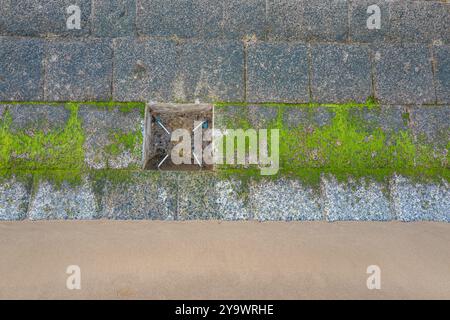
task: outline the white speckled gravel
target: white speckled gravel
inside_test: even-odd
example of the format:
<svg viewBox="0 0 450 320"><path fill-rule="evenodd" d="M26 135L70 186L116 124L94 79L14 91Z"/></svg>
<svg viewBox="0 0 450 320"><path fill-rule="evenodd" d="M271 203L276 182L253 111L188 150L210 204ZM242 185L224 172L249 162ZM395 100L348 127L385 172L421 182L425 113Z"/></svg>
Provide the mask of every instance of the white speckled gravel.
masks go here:
<svg viewBox="0 0 450 320"><path fill-rule="evenodd" d="M396 176L392 179L391 188L393 206L398 220L405 221L441 221L450 222L450 185L444 180L440 183L418 183L401 176Z"/></svg>
<svg viewBox="0 0 450 320"><path fill-rule="evenodd" d="M308 220L321 220L323 217L321 208L319 191L303 185L298 181L294 180L282 179L277 181L267 180L260 180L251 184L249 193L250 205L251 209L254 213L254 218L261 221L285 221Z"/></svg>
<svg viewBox="0 0 450 320"><path fill-rule="evenodd" d="M42 181L39 185L35 194L30 204L29 217L32 220L68 219L79 220L89 220L94 218L97 211L97 206L95 196L91 186L88 180L85 177L81 185L71 186L66 183L60 185L56 185L48 181Z"/></svg>

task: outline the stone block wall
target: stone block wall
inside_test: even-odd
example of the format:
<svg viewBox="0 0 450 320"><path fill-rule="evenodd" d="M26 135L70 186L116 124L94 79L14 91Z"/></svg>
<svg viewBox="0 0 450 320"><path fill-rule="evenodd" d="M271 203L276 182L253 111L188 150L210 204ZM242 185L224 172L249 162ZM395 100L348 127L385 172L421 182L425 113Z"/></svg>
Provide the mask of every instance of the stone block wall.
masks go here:
<svg viewBox="0 0 450 320"><path fill-rule="evenodd" d="M242 220L351 220L450 221L449 157L450 137L450 7L449 1L285 0L51 0L0 0L0 220L45 219L151 219L174 220L209 219ZM145 111L147 104L208 102L215 106L215 124L226 127L276 128L280 130L280 171L275 177L261 178L253 168L220 168L206 172L152 172L143 170L143 142L145 138ZM368 6L375 4L380 8L381 29L367 29ZM68 22L74 11L69 6L79 8L80 28L68 29Z"/></svg>

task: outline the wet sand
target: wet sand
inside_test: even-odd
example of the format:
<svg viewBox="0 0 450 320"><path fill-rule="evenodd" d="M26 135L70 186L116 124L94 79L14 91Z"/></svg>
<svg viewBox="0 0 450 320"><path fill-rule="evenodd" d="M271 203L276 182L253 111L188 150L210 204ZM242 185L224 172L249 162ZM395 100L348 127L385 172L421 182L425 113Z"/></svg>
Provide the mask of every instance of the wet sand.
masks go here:
<svg viewBox="0 0 450 320"><path fill-rule="evenodd" d="M450 224L438 223L381 223L361 222L332 224L321 222L302 223L190 222L127 222L96 221L88 222L0 222L0 299L53 299L251 299L388 299L439 298L450 299ZM66 268L70 265L78 265L81 269L81 290L68 290ZM368 265L378 265L381 269L381 290L367 290Z"/></svg>

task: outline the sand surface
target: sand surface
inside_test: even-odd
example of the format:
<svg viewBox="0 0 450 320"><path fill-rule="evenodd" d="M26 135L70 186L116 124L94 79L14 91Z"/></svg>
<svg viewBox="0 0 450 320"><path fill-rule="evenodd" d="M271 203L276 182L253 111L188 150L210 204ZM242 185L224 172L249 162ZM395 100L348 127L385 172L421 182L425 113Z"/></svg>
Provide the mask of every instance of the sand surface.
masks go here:
<svg viewBox="0 0 450 320"><path fill-rule="evenodd" d="M161 222L123 222L98 221L94 222L0 222L0 298L63 299L132 299L136 298L163 299L282 299L349 298L364 299L397 298L404 299L421 298L432 299L439 298L450 299L450 224L428 223L304 223L243 223L195 222L183 223ZM70 291L66 287L68 265L78 265L81 269L81 290ZM378 265L381 269L381 290L368 290L366 269L370 265Z"/></svg>

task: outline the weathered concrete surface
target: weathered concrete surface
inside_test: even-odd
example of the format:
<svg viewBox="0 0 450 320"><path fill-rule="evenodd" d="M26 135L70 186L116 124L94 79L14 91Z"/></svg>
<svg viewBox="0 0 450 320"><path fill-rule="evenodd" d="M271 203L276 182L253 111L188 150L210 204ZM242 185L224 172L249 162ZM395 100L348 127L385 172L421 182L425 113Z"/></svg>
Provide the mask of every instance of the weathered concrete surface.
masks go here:
<svg viewBox="0 0 450 320"><path fill-rule="evenodd" d="M244 189L241 181L232 179L221 179L209 173L195 173L191 174L181 173L178 179L178 211L177 220L249 220L253 218L244 195L242 194Z"/></svg>
<svg viewBox="0 0 450 320"><path fill-rule="evenodd" d="M110 42L106 40L94 40L96 41L76 42L49 42L47 45L46 62L45 85L45 99L49 101L107 101L111 100L112 94L111 90L112 74L112 62L113 52Z"/></svg>
<svg viewBox="0 0 450 320"><path fill-rule="evenodd" d="M373 49L374 63L375 72L374 76L375 88L375 95L382 103L399 104L416 104L435 103L436 97L433 82L433 78L430 47L422 45L406 45L402 46L384 45Z"/></svg>
<svg viewBox="0 0 450 320"><path fill-rule="evenodd" d="M450 299L450 257L448 246L450 239L450 224L428 223L340 223L330 224L314 222L302 223L245 223L192 222L186 223L156 222L66 222L0 223L0 272L3 276L0 285L0 299L239 299ZM67 266L77 264L81 269L81 290L66 290ZM381 290L367 290L367 270L372 264L381 267Z"/></svg>
<svg viewBox="0 0 450 320"><path fill-rule="evenodd" d="M65 126L70 116L70 110L66 109L63 104L59 105L29 104L18 104L14 105L7 105L8 109L8 113L11 117L11 123L10 128L12 132L24 132L29 135L33 135L39 132L46 134L53 130L62 130Z"/></svg>
<svg viewBox="0 0 450 320"><path fill-rule="evenodd" d="M27 179L3 178L0 187L2 191L0 198L0 220L21 220L27 218L34 220L56 220L65 219L82 220L101 219L124 220L242 220L271 221L308 221L313 220L340 221L388 221L392 220L407 221L429 221L450 222L449 186L447 181L419 182L396 175L388 182L379 182L369 178L351 179L347 181L339 181L330 175L322 177L320 185L310 185L299 179L261 179L246 181L236 177L224 178L210 173L126 172L105 172L99 171L83 175L81 183L57 182L50 179L36 178L31 189L31 174Z"/></svg>
<svg viewBox="0 0 450 320"><path fill-rule="evenodd" d="M438 149L441 149L442 155L447 157L450 139L450 107L446 106L437 106L433 107L427 106L416 106L410 108L410 112L413 131L415 134L417 139L424 141Z"/></svg>
<svg viewBox="0 0 450 320"><path fill-rule="evenodd" d="M350 101L354 101L362 103L366 101L368 97L372 95L371 81L371 64L369 56L369 47L360 46L312 45L311 50L311 84L312 100L318 102L333 102L342 103Z"/></svg>
<svg viewBox="0 0 450 320"><path fill-rule="evenodd" d="M166 176L162 173L142 171L143 117L142 106L71 104L0 104L0 113L8 111L8 121L1 123L6 143L1 164L4 170L36 170L31 197L33 201L26 212L31 219L88 219L92 218L185 220L208 219L231 220L318 220L324 218L331 220L426 220L447 221L450 208L448 201L448 185L439 181L428 183L420 177L420 169L435 169L442 173L448 166L449 106L415 106L345 107L345 120L337 107L254 105L218 106L215 111L215 128L237 128L250 126L259 129L282 125L288 143L281 156L281 170L288 169L284 174L268 181L236 175L229 177L221 176L227 172L218 167L216 172L179 172ZM378 145L369 150L355 148L354 154L348 155L348 149L344 150L344 158L335 158L342 163L342 170L351 170L352 158L357 158L357 170L366 170L369 176L372 169L406 169L417 170L418 185L415 180L386 184L368 180L338 180L323 176L321 181L305 181L295 175L306 169L326 170L336 164L329 161L326 147L337 148L336 137L325 137L325 144L303 148L302 139L288 136L291 131L307 137L334 124L338 120L363 144L376 138ZM0 198L0 206L11 211L4 214L4 219L15 220L24 218L23 206L11 206L11 197L6 191L5 198ZM88 171L90 178L82 183L68 184L74 176L84 175L84 171ZM75 127L77 138L65 131L69 122ZM43 180L41 176L56 176L58 183ZM417 192L416 203L405 198ZM50 135L55 136L55 141L42 138ZM91 201L93 191L96 201L94 205ZM63 128L64 137L58 135ZM19 180L16 187L22 190ZM75 198L78 192L83 199Z"/></svg>
<svg viewBox="0 0 450 320"><path fill-rule="evenodd" d="M177 70L176 59L176 43L171 41L140 40L122 39L115 42L114 65L113 95L114 100L123 101L167 101L171 100L172 94L171 85L176 74Z"/></svg>
<svg viewBox="0 0 450 320"><path fill-rule="evenodd" d="M0 0L0 6L2 9L2 14L0 17L0 35L33 36L51 36L74 37L88 36L90 32L91 23L90 19L91 15L91 6L92 0ZM81 20L80 29L68 29L66 23L67 20L74 12L67 13L67 9L72 5L79 6Z"/></svg>
<svg viewBox="0 0 450 320"><path fill-rule="evenodd" d="M349 1L349 39L351 42L374 43L380 43L385 41L385 37L390 31L389 6L389 2L384 0L375 1L373 0L360 0L356 1ZM380 29L369 29L367 26L368 17L372 14L367 14L368 8L373 5L377 5L380 9L381 22Z"/></svg>
<svg viewBox="0 0 450 320"><path fill-rule="evenodd" d="M450 222L450 187L447 181L423 183L415 182L400 176L396 176L392 179L391 186L391 192L393 201L394 211L399 221L441 221Z"/></svg>
<svg viewBox="0 0 450 320"><path fill-rule="evenodd" d="M136 0L94 0L94 4L92 22L92 33L94 36L105 37L117 37L134 36L136 33L135 27L136 9Z"/></svg>
<svg viewBox="0 0 450 320"><path fill-rule="evenodd" d="M266 27L266 0L249 0L245 1L239 0L229 0L223 2L224 9L224 13L222 25L223 35L225 39L243 39L255 37L264 40L266 37L267 28Z"/></svg>
<svg viewBox="0 0 450 320"><path fill-rule="evenodd" d="M137 108L129 110L121 110L120 106L112 107L98 107L90 105L82 105L78 111L85 137L84 144L85 164L92 169L121 169L142 168L142 146L144 126L144 117L141 109ZM125 136L127 141L123 141ZM132 142L132 146L127 144Z"/></svg>
<svg viewBox="0 0 450 320"><path fill-rule="evenodd" d="M100 211L96 217L100 218L118 220L175 220L177 212L177 176L169 173L160 174L148 171L144 173L139 172L110 174L102 177L101 173L92 177L95 190L100 203Z"/></svg>
<svg viewBox="0 0 450 320"><path fill-rule="evenodd" d="M283 114L283 123L287 128L292 129L302 126L306 128L321 127L326 125L330 125L335 115L333 111L325 107L317 107L314 112L309 112L310 110L303 108L289 107L285 107Z"/></svg>
<svg viewBox="0 0 450 320"><path fill-rule="evenodd" d="M448 33L450 25L450 5L446 3L434 1L394 1L389 4L390 24L390 31L387 38L388 41L403 42L412 42L427 43L448 41L450 37Z"/></svg>
<svg viewBox="0 0 450 320"><path fill-rule="evenodd" d="M223 5L221 0L137 0L137 27L139 35L162 36L168 37L175 36L182 38L188 38L207 39L220 37L221 33L221 25L223 17Z"/></svg>
<svg viewBox="0 0 450 320"><path fill-rule="evenodd" d="M200 174L188 174L190 175L182 174L179 178L178 211L178 218L181 220L220 220L220 212L217 211L215 200L215 187L216 179L213 175L198 173Z"/></svg>
<svg viewBox="0 0 450 320"><path fill-rule="evenodd" d="M111 101L122 101L193 102L198 99L202 102L259 102L301 103L312 102L343 103L352 101L363 102L369 97L373 97L388 105L399 104L417 105L434 103L445 104L449 102L448 57L448 45L404 44L363 44L273 42L217 40L179 40L170 38L135 38L131 36L112 40L108 38L75 40L48 39L44 40L1 37L0 101Z"/></svg>
<svg viewBox="0 0 450 320"><path fill-rule="evenodd" d="M32 196L28 210L28 218L31 220L90 220L94 218L98 210L94 192L90 183L85 177L80 184L74 186L64 182L60 184L55 184L55 182L42 180L38 183Z"/></svg>
<svg viewBox="0 0 450 320"><path fill-rule="evenodd" d="M339 41L346 41L348 32L348 6L346 1L320 0L268 0L267 13L269 35L269 39L280 40L297 40L320 41L328 41L332 42Z"/></svg>
<svg viewBox="0 0 450 320"><path fill-rule="evenodd" d="M388 221L393 219L393 215L390 207L389 194L389 189L387 183L382 183L374 181L370 179L363 179L359 181L351 180L347 182L341 183L331 176L324 176L322 179L322 190L324 197L324 208L326 219L330 221Z"/></svg>
<svg viewBox="0 0 450 320"><path fill-rule="evenodd" d="M65 148L67 149L66 143L58 139L46 139L51 135L55 136L63 132L71 115L71 111L65 108L64 104L56 105L34 104L15 104L13 105L6 105L7 109L8 117L4 123L8 123L8 132L16 136L14 149L7 148L2 150L2 163L0 167L12 170L29 169L33 170L61 168L68 165L61 157L63 156L59 151ZM5 145L12 142L5 138Z"/></svg>
<svg viewBox="0 0 450 320"><path fill-rule="evenodd" d="M22 101L39 100L43 99L43 82L44 68L43 64L44 56L44 42L36 39L17 39L5 37L0 37L0 101Z"/></svg>
<svg viewBox="0 0 450 320"><path fill-rule="evenodd" d="M309 94L308 57L307 46L300 44L282 44L258 43L249 45L247 51L248 60L247 69L247 100L253 102L299 102L304 103L310 100Z"/></svg>
<svg viewBox="0 0 450 320"><path fill-rule="evenodd" d="M446 46L435 46L433 47L435 74L435 80L437 99L437 103L446 103L450 101L450 46Z"/></svg>
<svg viewBox="0 0 450 320"><path fill-rule="evenodd" d="M235 221L244 220L250 220L254 217L249 207L248 209L248 199L244 193L245 188L243 187L244 182L237 179L221 179L216 182L215 187L216 199L215 197L216 208L221 214L223 220Z"/></svg>
<svg viewBox="0 0 450 320"><path fill-rule="evenodd" d="M30 175L18 179L13 175L7 177L3 177L0 181L0 220L11 221L18 220L22 220L26 218L31 194L32 176Z"/></svg>
<svg viewBox="0 0 450 320"><path fill-rule="evenodd" d="M0 120L2 120L4 114L7 109L7 105L0 105Z"/></svg>
<svg viewBox="0 0 450 320"><path fill-rule="evenodd" d="M193 102L197 99L203 102L226 101L244 101L244 49L242 43L233 41L226 41L222 42L216 41L209 42L201 41L196 41L192 42L187 42L180 45L179 70L173 86L174 90L173 100L178 101L184 101Z"/></svg>
<svg viewBox="0 0 450 320"><path fill-rule="evenodd" d="M215 124L215 128L222 129L222 130L226 129L235 128L239 128L240 122L244 119L245 121L247 109L245 106L233 105L225 105L227 106L216 107L214 111L215 112L214 117Z"/></svg>
<svg viewBox="0 0 450 320"><path fill-rule="evenodd" d="M395 146L398 142L398 135L401 133L406 133L413 136L413 130L411 130L411 120L412 116L407 107L391 105L392 106L381 106L378 108L366 108L368 107L360 108L356 107L349 110L349 117L353 123L357 123L366 134L368 139L380 132L382 132L385 137L384 145ZM419 120L420 125L426 125L426 121ZM427 141L426 144L430 145L431 141ZM391 154L391 158L395 157L395 154ZM430 131L434 131L434 129L430 129Z"/></svg>
<svg viewBox="0 0 450 320"><path fill-rule="evenodd" d="M277 121L278 115L278 108L259 106L248 106L248 120L252 128L256 129L267 129Z"/></svg>
<svg viewBox="0 0 450 320"><path fill-rule="evenodd" d="M292 180L265 181L264 180L251 184L249 192L249 206L254 215L254 220L265 221L298 221L323 220L323 212L321 206L320 191L304 185L300 181Z"/></svg>
<svg viewBox="0 0 450 320"><path fill-rule="evenodd" d="M251 38L276 40L344 43L351 42L428 43L450 43L450 4L444 0L430 1L369 1L365 0L351 1L321 0L171 0L46 0L1 0L0 35L20 36L74 38L115 37L145 37L193 39L201 40L218 39L239 40ZM372 14L367 12L369 5L379 5L381 12L381 30L371 30L367 29L367 20ZM70 5L76 5L80 8L81 24L80 29L69 30L66 25L66 20L72 15L66 11Z"/></svg>

